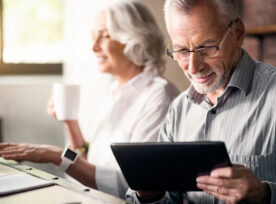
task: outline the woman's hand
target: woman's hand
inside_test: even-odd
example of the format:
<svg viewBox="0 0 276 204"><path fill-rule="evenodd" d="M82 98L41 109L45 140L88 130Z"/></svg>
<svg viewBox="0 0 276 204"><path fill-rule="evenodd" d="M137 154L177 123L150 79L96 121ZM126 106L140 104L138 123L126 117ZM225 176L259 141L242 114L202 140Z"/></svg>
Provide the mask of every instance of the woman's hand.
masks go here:
<svg viewBox="0 0 276 204"><path fill-rule="evenodd" d="M47 111L48 115L52 116L53 118L57 119L56 113L54 105L53 92L51 92L50 98L49 98L47 106ZM77 120L64 120L61 122L68 123L70 125L74 123L76 123L79 121Z"/></svg>
<svg viewBox="0 0 276 204"><path fill-rule="evenodd" d="M47 107L47 111L48 115L52 116L52 117L56 118L56 114L54 106L53 94L51 91L51 95L48 101Z"/></svg>
<svg viewBox="0 0 276 204"><path fill-rule="evenodd" d="M9 160L24 161L28 161L40 163L53 163L57 165L59 165L61 161L61 155L63 151L63 149L59 147L47 145L30 144L24 143L20 143L16 144L12 143L1 143L0 146L0 157L2 157L5 159Z"/></svg>

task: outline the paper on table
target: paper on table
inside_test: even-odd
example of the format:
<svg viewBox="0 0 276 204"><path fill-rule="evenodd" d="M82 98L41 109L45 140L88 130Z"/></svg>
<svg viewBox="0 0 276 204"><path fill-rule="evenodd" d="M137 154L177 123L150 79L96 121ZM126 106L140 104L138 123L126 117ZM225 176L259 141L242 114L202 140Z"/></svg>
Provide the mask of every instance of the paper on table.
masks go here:
<svg viewBox="0 0 276 204"><path fill-rule="evenodd" d="M54 182L41 179L30 175L20 174L8 174L0 173L0 196L6 195L10 194L24 191L52 185L56 184Z"/></svg>

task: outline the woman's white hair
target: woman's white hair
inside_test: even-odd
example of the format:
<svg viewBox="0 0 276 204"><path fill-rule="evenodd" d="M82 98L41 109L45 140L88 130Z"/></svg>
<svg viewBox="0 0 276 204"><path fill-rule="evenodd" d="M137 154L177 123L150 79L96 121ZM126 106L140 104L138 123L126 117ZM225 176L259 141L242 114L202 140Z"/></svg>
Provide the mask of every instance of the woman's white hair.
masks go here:
<svg viewBox="0 0 276 204"><path fill-rule="evenodd" d="M237 5L237 0L166 0L164 7L166 25L168 30L169 18L169 17L171 10L176 10L187 13L188 12L197 4L204 1L208 2L212 2L217 6L218 10L219 13L221 17L220 21L223 22L240 18L239 9Z"/></svg>
<svg viewBox="0 0 276 204"><path fill-rule="evenodd" d="M107 28L109 32L111 37L121 43L126 45L124 50L124 54L134 63L139 66L145 67L149 67L156 70L161 74L164 70L164 66L165 62L162 58L165 51L165 46L164 37L162 33L158 27L155 20L153 16L147 7L141 3L137 1L133 0L119 0L121 1L116 1L109 5L103 10L106 16Z"/></svg>

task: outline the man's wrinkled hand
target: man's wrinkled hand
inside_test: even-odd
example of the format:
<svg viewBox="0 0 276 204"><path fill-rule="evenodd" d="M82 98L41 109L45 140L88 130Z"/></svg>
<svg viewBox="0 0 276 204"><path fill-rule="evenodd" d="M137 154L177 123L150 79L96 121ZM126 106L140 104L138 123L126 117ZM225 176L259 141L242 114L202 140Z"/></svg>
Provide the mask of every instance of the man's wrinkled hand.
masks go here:
<svg viewBox="0 0 276 204"><path fill-rule="evenodd" d="M201 176L197 178L197 187L202 190L211 195L223 201L228 204L244 203L248 203L263 204L270 203L270 189L267 183L261 182L253 173L250 169L240 165L235 165L232 167L228 167L216 169L211 172L210 176Z"/></svg>

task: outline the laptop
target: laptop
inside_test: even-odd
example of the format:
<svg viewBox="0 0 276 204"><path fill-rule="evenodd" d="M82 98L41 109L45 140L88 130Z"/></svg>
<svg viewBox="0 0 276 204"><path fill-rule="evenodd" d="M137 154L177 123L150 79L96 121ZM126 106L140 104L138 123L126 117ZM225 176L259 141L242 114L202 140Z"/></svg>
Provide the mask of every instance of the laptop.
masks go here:
<svg viewBox="0 0 276 204"><path fill-rule="evenodd" d="M214 169L222 167L231 166L231 162L228 155L224 142L208 141L202 141L200 142L172 142L174 143L164 142L136 143L112 143L111 148L115 157L130 188L134 190L145 191L201 191L196 186L196 178L201 175L207 175Z"/></svg>

